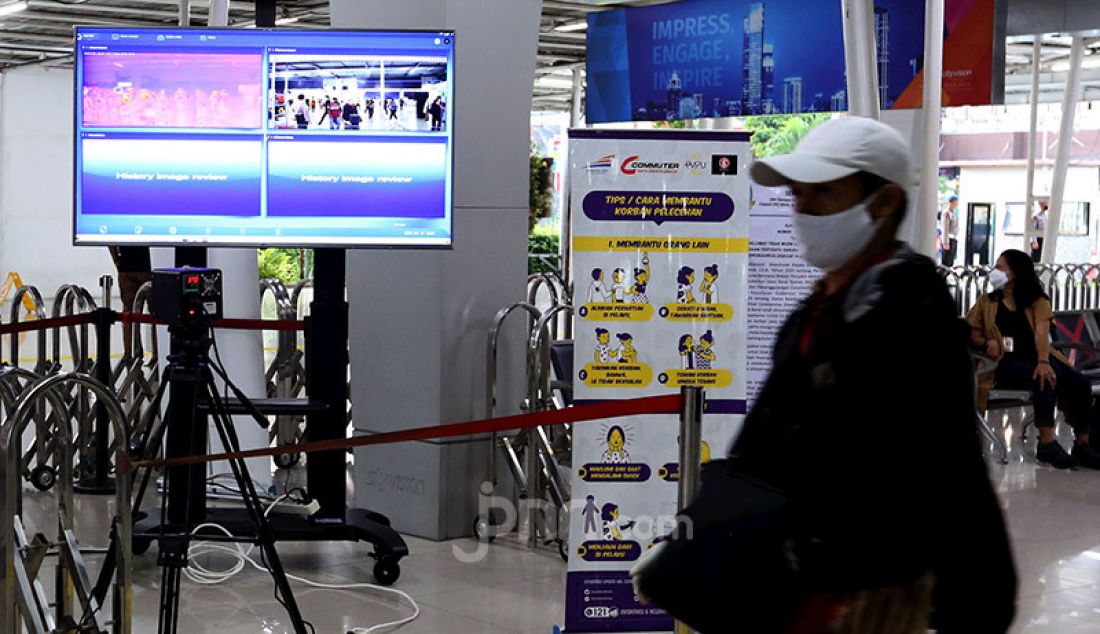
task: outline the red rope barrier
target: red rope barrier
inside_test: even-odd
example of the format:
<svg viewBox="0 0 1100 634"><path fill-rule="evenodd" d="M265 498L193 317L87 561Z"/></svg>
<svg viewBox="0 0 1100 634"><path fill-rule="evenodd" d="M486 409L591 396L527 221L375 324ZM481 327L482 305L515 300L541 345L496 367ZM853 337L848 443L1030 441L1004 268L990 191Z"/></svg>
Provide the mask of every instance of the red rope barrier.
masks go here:
<svg viewBox="0 0 1100 634"><path fill-rule="evenodd" d="M36 320L0 325L0 335L17 333L40 330L44 330L92 323L96 317L93 312L69 316L40 320Z"/></svg>
<svg viewBox="0 0 1100 634"><path fill-rule="evenodd" d="M299 444L200 456L189 456L165 459L133 461L123 454L117 457L117 468L125 472L144 467L172 467L227 460L274 456L283 454L341 450L356 447L481 434L567 423L573 423L646 414L665 414L678 413L682 407L680 394L667 395L615 401L530 414L516 415L447 425L423 427L406 430Z"/></svg>
<svg viewBox="0 0 1100 634"><path fill-rule="evenodd" d="M96 317L93 312L63 317L20 322L0 325L0 335L42 330L93 323ZM304 330L304 320L273 320L228 318L211 321L214 328L246 330L298 331ZM168 325L156 320L152 315L127 312L117 313L118 321L124 324L136 323L154 325Z"/></svg>
<svg viewBox="0 0 1100 634"><path fill-rule="evenodd" d="M250 330L299 331L304 329L304 320L274 320L227 318L211 321L212 325L216 328L244 330ZM163 322L157 321L152 315L128 312L119 313L119 320L125 324L136 323L154 325L167 325Z"/></svg>

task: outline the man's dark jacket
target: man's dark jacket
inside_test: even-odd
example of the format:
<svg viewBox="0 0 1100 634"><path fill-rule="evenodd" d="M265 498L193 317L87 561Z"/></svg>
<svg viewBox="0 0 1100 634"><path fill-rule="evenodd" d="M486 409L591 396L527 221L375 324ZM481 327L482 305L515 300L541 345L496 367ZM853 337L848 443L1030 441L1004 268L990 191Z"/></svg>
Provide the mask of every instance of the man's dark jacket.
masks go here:
<svg viewBox="0 0 1100 634"><path fill-rule="evenodd" d="M934 620L940 634L999 634L1007 631L1015 612L1016 575L1002 515L982 457L975 418L972 365L968 352L968 332L932 262L900 244L892 257L863 273L847 290L831 297L813 294L791 316L776 339L773 369L730 453L738 467L787 492L805 535L800 555L811 592L841 592L906 583L929 570L935 575Z"/></svg>

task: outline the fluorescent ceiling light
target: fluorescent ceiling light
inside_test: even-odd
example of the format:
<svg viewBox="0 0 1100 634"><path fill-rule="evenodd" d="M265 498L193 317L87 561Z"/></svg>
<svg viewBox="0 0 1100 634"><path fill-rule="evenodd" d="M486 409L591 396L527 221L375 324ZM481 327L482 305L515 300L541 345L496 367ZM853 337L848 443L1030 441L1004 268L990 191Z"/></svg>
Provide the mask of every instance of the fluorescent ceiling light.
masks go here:
<svg viewBox="0 0 1100 634"><path fill-rule="evenodd" d="M544 76L536 79L535 84L538 87L554 89L571 89L573 85L572 80Z"/></svg>
<svg viewBox="0 0 1100 634"><path fill-rule="evenodd" d="M26 1L20 1L0 6L0 16L10 15L27 9L28 5Z"/></svg>
<svg viewBox="0 0 1100 634"><path fill-rule="evenodd" d="M276 25L285 25L294 23L299 21L299 17L285 17L274 20Z"/></svg>
<svg viewBox="0 0 1100 634"><path fill-rule="evenodd" d="M1094 54L1084 58L1081 67L1084 69L1093 69L1100 68L1100 55ZM1055 72L1066 72L1070 70L1070 65L1068 61L1060 61L1051 65L1051 70Z"/></svg>
<svg viewBox="0 0 1100 634"><path fill-rule="evenodd" d="M568 32L585 31L587 28L587 20L563 24L554 28L555 31L562 32Z"/></svg>

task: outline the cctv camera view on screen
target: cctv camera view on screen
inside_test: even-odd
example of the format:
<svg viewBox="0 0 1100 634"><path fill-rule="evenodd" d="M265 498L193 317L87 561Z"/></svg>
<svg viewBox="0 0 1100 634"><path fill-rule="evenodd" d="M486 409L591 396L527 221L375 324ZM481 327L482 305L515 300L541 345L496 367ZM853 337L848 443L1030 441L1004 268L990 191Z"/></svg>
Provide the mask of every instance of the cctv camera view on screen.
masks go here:
<svg viewBox="0 0 1100 634"><path fill-rule="evenodd" d="M454 37L452 33L78 28L76 34L76 117L74 241L77 245L172 244L335 246L446 246L451 244L452 146L451 104Z"/></svg>

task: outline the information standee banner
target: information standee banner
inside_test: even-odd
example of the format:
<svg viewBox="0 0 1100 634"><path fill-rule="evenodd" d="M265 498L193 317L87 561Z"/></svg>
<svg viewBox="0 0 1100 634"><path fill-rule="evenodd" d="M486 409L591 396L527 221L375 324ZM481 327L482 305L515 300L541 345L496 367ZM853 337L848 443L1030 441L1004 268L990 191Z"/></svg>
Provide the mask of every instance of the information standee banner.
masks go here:
<svg viewBox="0 0 1100 634"><path fill-rule="evenodd" d="M772 368L772 353L778 333L789 315L810 292L814 283L823 275L822 271L806 263L801 256L801 248L793 232L794 200L787 186L771 188L753 184L751 191L750 233L751 245L749 264L748 285L750 301L747 312L748 327L746 383L750 409Z"/></svg>
<svg viewBox="0 0 1100 634"><path fill-rule="evenodd" d="M569 132L575 325L575 398L582 403L679 392L681 385L706 387L707 407L703 428L703 461L725 453L746 409L747 287L750 146L747 133L708 131L632 131L578 130ZM679 473L677 416L640 416L579 427L574 431L569 571L567 581L566 628L569 633L671 631L672 617L654 606L643 606L635 597L627 572L642 554L675 527Z"/></svg>

